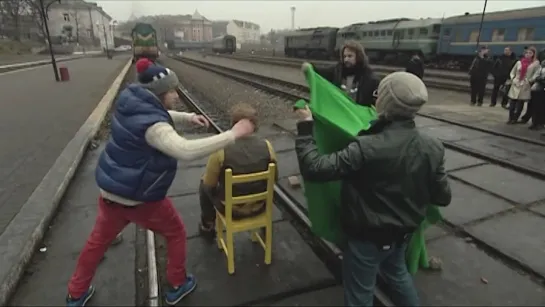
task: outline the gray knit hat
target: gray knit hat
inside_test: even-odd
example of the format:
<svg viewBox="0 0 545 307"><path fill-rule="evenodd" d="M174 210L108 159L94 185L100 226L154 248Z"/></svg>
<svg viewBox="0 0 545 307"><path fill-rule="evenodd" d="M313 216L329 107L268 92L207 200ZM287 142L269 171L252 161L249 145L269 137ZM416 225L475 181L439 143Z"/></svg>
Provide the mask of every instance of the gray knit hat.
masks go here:
<svg viewBox="0 0 545 307"><path fill-rule="evenodd" d="M395 72L386 76L380 83L378 89L378 95L376 105L376 109L379 116L383 116L390 119L397 118L413 118L423 104L427 103L428 97L427 89L421 79L410 73L404 72Z"/></svg>
<svg viewBox="0 0 545 307"><path fill-rule="evenodd" d="M154 63L147 59L143 58L136 62L136 67L138 75L138 80L141 85L149 90L158 96L178 87L179 81L175 73L171 70Z"/></svg>

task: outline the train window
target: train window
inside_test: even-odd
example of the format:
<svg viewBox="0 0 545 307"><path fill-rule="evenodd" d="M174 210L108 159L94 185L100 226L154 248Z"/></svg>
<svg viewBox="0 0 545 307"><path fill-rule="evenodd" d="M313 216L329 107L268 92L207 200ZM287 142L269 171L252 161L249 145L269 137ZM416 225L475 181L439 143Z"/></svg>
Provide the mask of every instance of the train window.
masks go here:
<svg viewBox="0 0 545 307"><path fill-rule="evenodd" d="M500 42L504 41L505 29L494 29L492 35L492 42Z"/></svg>
<svg viewBox="0 0 545 307"><path fill-rule="evenodd" d="M422 35L428 35L428 29L426 28L420 28L419 30L419 34Z"/></svg>
<svg viewBox="0 0 545 307"><path fill-rule="evenodd" d="M471 31L469 38L469 42L477 42L477 40L479 36L479 30L475 30Z"/></svg>
<svg viewBox="0 0 545 307"><path fill-rule="evenodd" d="M433 32L434 34L438 34L440 33L441 25L434 25L433 28Z"/></svg>
<svg viewBox="0 0 545 307"><path fill-rule="evenodd" d="M518 30L517 41L529 41L533 40L534 36L534 28L522 28Z"/></svg>
<svg viewBox="0 0 545 307"><path fill-rule="evenodd" d="M392 30L388 30L387 33L388 36L392 36L393 35L393 31Z"/></svg>

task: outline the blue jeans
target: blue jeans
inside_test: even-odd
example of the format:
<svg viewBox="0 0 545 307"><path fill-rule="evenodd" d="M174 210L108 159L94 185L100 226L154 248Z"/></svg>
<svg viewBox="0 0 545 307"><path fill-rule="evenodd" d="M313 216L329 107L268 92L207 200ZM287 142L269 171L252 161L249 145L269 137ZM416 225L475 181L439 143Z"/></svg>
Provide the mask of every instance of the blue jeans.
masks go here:
<svg viewBox="0 0 545 307"><path fill-rule="evenodd" d="M420 302L412 278L406 267L405 254L407 243L394 244L381 248L374 243L363 241L349 240L343 255L343 282L345 302L345 306L373 306L374 291L377 275L380 270L391 291L391 299L396 306L419 306Z"/></svg>

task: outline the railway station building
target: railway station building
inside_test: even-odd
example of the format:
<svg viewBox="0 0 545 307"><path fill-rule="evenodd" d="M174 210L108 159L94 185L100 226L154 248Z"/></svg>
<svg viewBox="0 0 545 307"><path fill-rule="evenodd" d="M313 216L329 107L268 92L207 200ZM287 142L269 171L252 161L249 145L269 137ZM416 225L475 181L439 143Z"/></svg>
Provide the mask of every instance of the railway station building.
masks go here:
<svg viewBox="0 0 545 307"><path fill-rule="evenodd" d="M214 33L214 38L226 34L235 36L237 40L237 44L259 44L260 42L261 29L259 25L255 23L251 22L232 19L227 21L214 21L213 27Z"/></svg>
<svg viewBox="0 0 545 307"><path fill-rule="evenodd" d="M114 33L116 23L111 16L104 11L97 3L80 0L64 0L59 3L52 4L48 11L48 22L50 33L52 40L74 43L81 45L106 47L110 48L114 48Z"/></svg>

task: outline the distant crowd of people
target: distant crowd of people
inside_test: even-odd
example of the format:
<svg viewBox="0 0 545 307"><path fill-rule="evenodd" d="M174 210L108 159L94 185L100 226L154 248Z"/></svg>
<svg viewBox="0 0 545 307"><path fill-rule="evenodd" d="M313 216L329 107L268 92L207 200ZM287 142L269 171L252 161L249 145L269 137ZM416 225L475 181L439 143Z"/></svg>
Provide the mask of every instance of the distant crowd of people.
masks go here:
<svg viewBox="0 0 545 307"><path fill-rule="evenodd" d="M482 105L486 85L488 81L488 75L493 74L494 82L490 106L495 106L500 92L504 93L500 104L510 112L507 124L527 123L532 120L529 130L542 130L545 125L545 58L540 61L535 47L526 47L518 60L509 47L504 48L504 54L493 61L489 57L489 49L483 45L480 49L469 70L471 90L471 105ZM526 104L526 110L523 116L522 113Z"/></svg>

